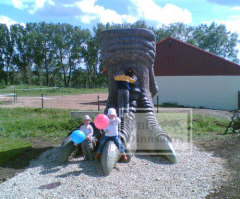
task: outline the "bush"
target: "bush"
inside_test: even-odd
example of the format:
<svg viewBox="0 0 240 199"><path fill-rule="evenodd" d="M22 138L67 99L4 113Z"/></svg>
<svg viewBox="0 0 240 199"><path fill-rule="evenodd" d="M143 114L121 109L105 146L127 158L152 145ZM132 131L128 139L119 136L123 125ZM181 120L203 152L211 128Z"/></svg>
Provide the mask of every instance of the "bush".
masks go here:
<svg viewBox="0 0 240 199"><path fill-rule="evenodd" d="M4 80L1 80L0 85L0 89L2 89L6 88L6 85Z"/></svg>

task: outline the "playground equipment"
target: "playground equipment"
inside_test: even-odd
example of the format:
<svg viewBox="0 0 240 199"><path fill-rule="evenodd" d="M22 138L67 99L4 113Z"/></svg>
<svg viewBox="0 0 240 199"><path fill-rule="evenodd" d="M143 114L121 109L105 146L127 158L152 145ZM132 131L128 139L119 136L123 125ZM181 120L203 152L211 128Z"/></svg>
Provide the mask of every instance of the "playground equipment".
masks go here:
<svg viewBox="0 0 240 199"><path fill-rule="evenodd" d="M156 45L155 36L152 31L145 29L119 29L117 30L108 30L101 33L100 38L100 46L103 66L104 66L108 76L108 99L104 112L106 115L108 108L114 108L118 111L118 97L114 76L118 71L132 69L135 71L138 81L130 90L130 110L129 114L123 116L119 130L119 136L124 144L128 157L128 161L131 161L131 158L135 151L140 148L146 151L156 151L159 155L163 155L173 163L177 162L176 154L172 145L171 140L167 133L160 127L154 114L154 106L152 101L152 97L155 96L158 90L154 75L153 66L155 57ZM119 150L113 142L114 141L109 141L104 147L101 156L101 161L103 169L105 175L109 175L115 165L120 159L121 155ZM138 137L151 138L152 142L137 143ZM62 146L68 146L68 142L66 140Z"/></svg>

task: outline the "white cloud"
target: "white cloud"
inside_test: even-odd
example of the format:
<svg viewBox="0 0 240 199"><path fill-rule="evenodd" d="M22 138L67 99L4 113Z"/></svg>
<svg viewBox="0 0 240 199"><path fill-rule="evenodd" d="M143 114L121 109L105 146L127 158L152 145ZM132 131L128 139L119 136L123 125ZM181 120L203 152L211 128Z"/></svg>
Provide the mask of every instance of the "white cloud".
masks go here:
<svg viewBox="0 0 240 199"><path fill-rule="evenodd" d="M120 14L116 11L112 9L108 9L98 4L98 0L12 0L12 4L17 8L22 9L26 9L32 14L42 14L49 15L51 12L51 16L56 15L62 17L66 16L70 16L69 13L72 13L71 16L74 16L79 19L84 23L90 24L93 21L98 21L105 24L106 22L113 23L133 23L139 20L144 20L153 24L157 26L161 26L163 24L168 24L176 22L182 22L187 24L192 22L192 15L187 9L183 9L171 4L167 4L162 7L160 6L152 0L129 0L130 4L128 7L129 12L124 14Z"/></svg>
<svg viewBox="0 0 240 199"><path fill-rule="evenodd" d="M231 19L230 19L223 21L219 21L216 23L221 23L226 25L227 29L238 34L239 36L240 34L240 25L239 27L240 21L240 15L238 16L232 16ZM240 60L240 44L238 43L237 47L239 52L238 53L238 57Z"/></svg>
<svg viewBox="0 0 240 199"><path fill-rule="evenodd" d="M90 24L93 19L94 21L97 17L98 16L94 16L84 15L80 17L80 18L83 23Z"/></svg>
<svg viewBox="0 0 240 199"><path fill-rule="evenodd" d="M226 25L227 29L231 31L231 32L235 32L239 34L240 36L240 25L239 27L240 21L240 15L238 16L231 16L229 19L220 21L215 21L219 24L223 24Z"/></svg>
<svg viewBox="0 0 240 199"><path fill-rule="evenodd" d="M47 0L35 0L36 6L38 8L39 8L43 7L46 1Z"/></svg>
<svg viewBox="0 0 240 199"><path fill-rule="evenodd" d="M121 23L125 22L132 23L136 21L137 20L135 17L126 15L121 15L119 14L115 11L110 9L106 9L102 6L98 5L95 5L95 4L97 0L84 0L76 3L77 7L85 14L83 17L81 17L82 22L89 23L92 21L90 20L99 19L100 22L105 23L109 22L112 23Z"/></svg>
<svg viewBox="0 0 240 199"><path fill-rule="evenodd" d="M236 10L238 10L236 11L240 10L240 6L235 7L231 8L233 11Z"/></svg>
<svg viewBox="0 0 240 199"><path fill-rule="evenodd" d="M21 9L25 6L23 6L23 2L20 0L12 0L12 3L15 8Z"/></svg>
<svg viewBox="0 0 240 199"><path fill-rule="evenodd" d="M84 23L90 23L94 20L98 20L103 23L108 23L106 22L115 23L122 23L126 22L131 23L136 22L137 18L127 15L122 15L118 14L115 10L107 9L106 9L102 6L96 4L97 0L71 0L69 1L63 0L12 0L12 3L16 8L21 9L26 9L32 14L36 13L39 10L47 5L50 5L52 9L59 9L61 8L62 10L66 9L75 10L74 15L78 18ZM76 14L76 8L79 9L79 14ZM64 13L61 14L64 16Z"/></svg>
<svg viewBox="0 0 240 199"><path fill-rule="evenodd" d="M46 4L54 5L54 4L53 0L12 0L12 3L15 8L20 9L26 9L32 14L41 8Z"/></svg>
<svg viewBox="0 0 240 199"><path fill-rule="evenodd" d="M191 23L192 19L192 15L188 10L180 8L176 6L171 4L167 4L166 6L162 7L158 5L152 0L130 0L132 5L128 7L130 14L120 15L114 10L106 9L102 6L96 4L97 0L83 0L75 3L76 5L85 15L80 17L82 22L86 23L90 23L92 20L99 19L100 22L105 23L109 22L112 23L121 23L125 22L129 23L133 23L139 20L153 21L159 26L163 24L168 24L176 22Z"/></svg>
<svg viewBox="0 0 240 199"><path fill-rule="evenodd" d="M192 14L187 9L183 9L171 4L167 4L163 7L162 7L158 5L152 0L130 0L133 6L129 6L129 11L136 15L135 16L144 20L147 20L155 22L159 26L163 24L168 24L178 22L182 22L187 24L192 22Z"/></svg>
<svg viewBox="0 0 240 199"><path fill-rule="evenodd" d="M1 15L0 16L0 23L5 24L10 28L11 25L15 24L19 24L23 26L25 26L25 24L23 23L19 23L5 16Z"/></svg>

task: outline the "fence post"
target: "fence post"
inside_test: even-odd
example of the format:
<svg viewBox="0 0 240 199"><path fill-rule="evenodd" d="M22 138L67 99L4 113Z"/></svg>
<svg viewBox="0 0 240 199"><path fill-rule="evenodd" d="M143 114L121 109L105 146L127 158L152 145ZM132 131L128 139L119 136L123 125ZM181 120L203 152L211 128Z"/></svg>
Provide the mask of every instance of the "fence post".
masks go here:
<svg viewBox="0 0 240 199"><path fill-rule="evenodd" d="M99 96L97 96L98 106L98 111L100 111L100 101Z"/></svg>
<svg viewBox="0 0 240 199"><path fill-rule="evenodd" d="M158 106L159 108L159 96L157 96L157 113L159 113Z"/></svg>
<svg viewBox="0 0 240 199"><path fill-rule="evenodd" d="M44 108L43 99L43 94L41 94L41 100L42 104L41 102L42 106L42 110Z"/></svg>
<svg viewBox="0 0 240 199"><path fill-rule="evenodd" d="M16 100L16 91L14 89L14 103Z"/></svg>

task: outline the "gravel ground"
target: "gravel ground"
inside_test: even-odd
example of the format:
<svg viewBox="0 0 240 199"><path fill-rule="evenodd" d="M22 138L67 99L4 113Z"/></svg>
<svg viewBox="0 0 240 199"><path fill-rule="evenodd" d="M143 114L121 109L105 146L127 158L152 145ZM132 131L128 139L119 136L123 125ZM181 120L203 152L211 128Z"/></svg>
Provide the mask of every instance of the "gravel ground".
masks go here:
<svg viewBox="0 0 240 199"><path fill-rule="evenodd" d="M177 198L179 199L204 198L209 194L219 189L222 183L228 179L227 171L224 167L225 161L219 157L215 157L210 153L200 151L196 148L193 148L191 153L184 151L177 151L179 161L177 165L169 164L167 161L155 156L134 156L130 163L118 163L112 173L108 177L103 176L103 172L99 161L88 162L84 161L82 157L73 159L69 163L61 165L55 165L51 163L54 159L58 146L42 154L39 159L32 162L28 169L3 183L0 186L0 199L46 198L111 198L159 198L164 199ZM188 144L182 143L176 148L187 148Z"/></svg>

